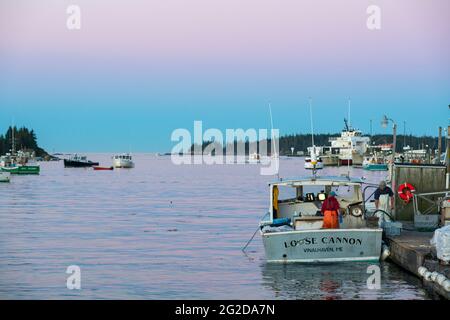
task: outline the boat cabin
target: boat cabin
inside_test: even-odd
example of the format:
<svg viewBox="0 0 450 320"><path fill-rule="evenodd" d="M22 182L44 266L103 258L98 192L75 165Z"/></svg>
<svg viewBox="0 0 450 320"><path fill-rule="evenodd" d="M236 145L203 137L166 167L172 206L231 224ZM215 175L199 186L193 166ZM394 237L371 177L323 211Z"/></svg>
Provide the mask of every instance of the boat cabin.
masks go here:
<svg viewBox="0 0 450 320"><path fill-rule="evenodd" d="M269 221L262 221L262 225L267 225L272 224L277 221L291 221L295 230L310 229L322 229L323 217L321 212L322 204L332 190L336 193L336 198L339 202L343 221L340 228L362 228L366 226L364 219L363 193L362 186L363 180L345 177L312 177L295 180L278 181L270 184L270 200Z"/></svg>
<svg viewBox="0 0 450 320"><path fill-rule="evenodd" d="M128 154L123 154L125 155L116 155L112 158L115 160L132 160L132 156Z"/></svg>
<svg viewBox="0 0 450 320"><path fill-rule="evenodd" d="M87 158L86 156L82 156L77 154L74 155L69 158L69 159L73 161L87 162Z"/></svg>

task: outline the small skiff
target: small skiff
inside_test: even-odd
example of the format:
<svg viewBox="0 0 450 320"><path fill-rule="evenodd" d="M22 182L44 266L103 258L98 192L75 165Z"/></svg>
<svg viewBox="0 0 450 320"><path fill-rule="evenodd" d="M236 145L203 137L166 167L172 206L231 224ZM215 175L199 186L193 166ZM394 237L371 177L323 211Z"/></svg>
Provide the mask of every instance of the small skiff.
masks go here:
<svg viewBox="0 0 450 320"><path fill-rule="evenodd" d="M93 169L97 171L106 170L112 170L115 168L111 166L112 167L105 167L97 166L93 166Z"/></svg>

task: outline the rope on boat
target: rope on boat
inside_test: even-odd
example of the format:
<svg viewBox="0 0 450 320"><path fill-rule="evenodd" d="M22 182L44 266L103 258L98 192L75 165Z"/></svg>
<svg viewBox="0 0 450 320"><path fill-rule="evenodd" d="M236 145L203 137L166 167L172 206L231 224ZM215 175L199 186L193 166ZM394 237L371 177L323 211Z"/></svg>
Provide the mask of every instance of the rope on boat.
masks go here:
<svg viewBox="0 0 450 320"><path fill-rule="evenodd" d="M257 229L256 229L254 233L250 239L246 244L241 250L244 252L253 240L255 236L260 229L261 228L259 225ZM261 218L260 220L263 220L268 214L269 216L269 212L267 213L262 217Z"/></svg>
<svg viewBox="0 0 450 320"><path fill-rule="evenodd" d="M246 244L246 245L241 249L244 253L246 249L252 241L257 233L260 229L259 225L258 227L250 239Z"/></svg>

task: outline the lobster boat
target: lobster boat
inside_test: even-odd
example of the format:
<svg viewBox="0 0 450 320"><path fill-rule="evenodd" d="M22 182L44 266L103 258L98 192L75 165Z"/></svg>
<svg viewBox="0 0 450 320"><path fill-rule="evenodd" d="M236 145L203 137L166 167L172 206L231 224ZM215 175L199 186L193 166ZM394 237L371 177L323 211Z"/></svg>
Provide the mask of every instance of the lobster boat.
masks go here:
<svg viewBox="0 0 450 320"><path fill-rule="evenodd" d="M75 154L68 159L64 159L64 166L67 167L88 167L97 166L100 164L97 162L93 162L89 160L88 160L86 156L82 156Z"/></svg>
<svg viewBox="0 0 450 320"><path fill-rule="evenodd" d="M309 148L310 152L310 156L305 158L305 161L304 168L308 170L313 170L313 172L323 169L324 166L321 158L317 153L317 148L314 144L313 147Z"/></svg>
<svg viewBox="0 0 450 320"><path fill-rule="evenodd" d="M29 159L23 155L23 152L19 152L17 155L7 154L4 156L0 157L0 171L10 174L40 174L40 165L33 161L29 161Z"/></svg>
<svg viewBox="0 0 450 320"><path fill-rule="evenodd" d="M122 155L117 155L113 156L113 167L118 168L134 168L134 163L132 160L132 156L129 154L120 154Z"/></svg>
<svg viewBox="0 0 450 320"><path fill-rule="evenodd" d="M114 170L114 167L110 166L112 167L105 167L97 166L93 166L93 169L96 171L101 171L110 170Z"/></svg>
<svg viewBox="0 0 450 320"><path fill-rule="evenodd" d="M378 261L381 255L383 230L377 224L369 223L368 214L366 213L362 179L356 179L348 177L318 177L314 176L290 180L280 180L269 184L270 194L270 206L269 211L260 223L260 232L264 246L267 261L273 263L288 263L295 262L304 263L327 262L362 261ZM339 202L342 218L339 229L324 229L321 207L328 195L333 190L336 194L336 198Z"/></svg>
<svg viewBox="0 0 450 320"><path fill-rule="evenodd" d="M375 156L370 156L372 157L365 158L363 162L363 168L364 170L375 171L387 171L388 169L388 165L387 161L383 158Z"/></svg>
<svg viewBox="0 0 450 320"><path fill-rule="evenodd" d="M28 174L34 174L38 175L40 172L40 166L38 165L30 165L26 164L24 165L18 164L14 164L9 166L1 167L1 171L6 172L12 174L17 174L21 175Z"/></svg>

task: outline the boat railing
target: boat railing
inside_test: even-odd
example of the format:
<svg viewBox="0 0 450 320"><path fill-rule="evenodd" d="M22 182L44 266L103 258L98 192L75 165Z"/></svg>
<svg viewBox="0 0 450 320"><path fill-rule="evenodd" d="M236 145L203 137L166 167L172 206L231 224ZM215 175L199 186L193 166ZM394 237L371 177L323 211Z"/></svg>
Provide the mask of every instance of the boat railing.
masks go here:
<svg viewBox="0 0 450 320"><path fill-rule="evenodd" d="M374 195L377 189L378 189L378 185L367 185L363 190L363 202L364 212L364 216L367 217L366 212L366 204ZM366 199L366 193L367 189L371 189L369 188L373 188L375 189Z"/></svg>

